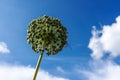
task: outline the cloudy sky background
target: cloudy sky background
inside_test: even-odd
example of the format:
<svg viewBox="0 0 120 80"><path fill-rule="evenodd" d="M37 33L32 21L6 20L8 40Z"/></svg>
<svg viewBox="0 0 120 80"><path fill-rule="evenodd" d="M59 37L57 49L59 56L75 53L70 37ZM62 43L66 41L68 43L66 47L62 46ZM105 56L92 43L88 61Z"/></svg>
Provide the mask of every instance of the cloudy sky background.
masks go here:
<svg viewBox="0 0 120 80"><path fill-rule="evenodd" d="M30 21L44 15L47 15L52 16L58 18L62 21L62 23L67 29L69 33L68 36L68 42L69 44L65 46L63 50L56 55L52 55L50 56L44 55L40 69L38 75L37 80L119 80L120 78L120 42L120 4L119 6L120 1L118 0L113 0L115 1L109 0L90 1L88 0L73 0L75 1L69 0L59 0L61 1L55 0L48 1L46 0L39 0L35 1L23 0L0 0L0 80L9 80L7 79L15 80L32 80L33 75L37 60L40 54L36 54L27 43L26 40L26 33L28 25Z"/></svg>

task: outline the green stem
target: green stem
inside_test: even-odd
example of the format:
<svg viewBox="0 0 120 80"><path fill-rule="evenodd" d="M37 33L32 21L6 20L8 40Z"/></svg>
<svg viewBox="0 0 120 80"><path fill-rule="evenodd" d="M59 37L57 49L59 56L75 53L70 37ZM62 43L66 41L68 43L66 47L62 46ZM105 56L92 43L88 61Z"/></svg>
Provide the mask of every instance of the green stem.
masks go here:
<svg viewBox="0 0 120 80"><path fill-rule="evenodd" d="M36 80L37 75L40 65L43 55L44 51L42 51L39 57L36 67L36 69L34 73L33 80Z"/></svg>

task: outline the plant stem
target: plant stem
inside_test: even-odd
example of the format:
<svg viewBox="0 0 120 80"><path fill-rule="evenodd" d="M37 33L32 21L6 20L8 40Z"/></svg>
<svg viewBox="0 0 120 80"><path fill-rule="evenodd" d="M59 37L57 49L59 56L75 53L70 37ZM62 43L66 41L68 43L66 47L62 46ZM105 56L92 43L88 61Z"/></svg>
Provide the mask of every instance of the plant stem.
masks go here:
<svg viewBox="0 0 120 80"><path fill-rule="evenodd" d="M41 53L38 60L34 74L33 79L34 80L36 80L37 75L40 65L43 55L44 51L41 51Z"/></svg>

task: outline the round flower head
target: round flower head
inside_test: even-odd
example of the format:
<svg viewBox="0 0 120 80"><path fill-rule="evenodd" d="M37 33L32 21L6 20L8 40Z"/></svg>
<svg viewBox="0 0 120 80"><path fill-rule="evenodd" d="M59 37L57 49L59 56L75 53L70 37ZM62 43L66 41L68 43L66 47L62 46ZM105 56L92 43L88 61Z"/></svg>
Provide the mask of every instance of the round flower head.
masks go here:
<svg viewBox="0 0 120 80"><path fill-rule="evenodd" d="M38 53L42 51L46 50L46 51L48 55L55 54L62 50L62 49L67 42L67 31L65 27L61 24L60 20L57 19L52 17L46 16L42 16L44 17L41 17L32 21L29 25L28 27L27 36L27 40L29 44L31 44L33 50Z"/></svg>

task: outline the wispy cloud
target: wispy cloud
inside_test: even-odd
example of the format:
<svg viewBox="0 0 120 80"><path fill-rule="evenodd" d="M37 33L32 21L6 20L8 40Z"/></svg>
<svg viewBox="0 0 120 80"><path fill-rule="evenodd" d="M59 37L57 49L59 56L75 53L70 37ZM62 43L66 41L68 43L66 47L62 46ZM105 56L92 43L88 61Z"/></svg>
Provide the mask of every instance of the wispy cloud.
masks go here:
<svg viewBox="0 0 120 80"><path fill-rule="evenodd" d="M12 65L8 64L4 63L6 64L0 64L0 80L9 80L7 79L14 80L31 80L34 72L34 68L33 68L29 66L16 65ZM40 70L37 76L38 76L37 79L38 80L68 80L70 79L55 76L52 75L46 71L42 70Z"/></svg>
<svg viewBox="0 0 120 80"><path fill-rule="evenodd" d="M0 53L10 53L10 49L9 51L7 44L4 42L0 42Z"/></svg>
<svg viewBox="0 0 120 80"><path fill-rule="evenodd" d="M117 64L111 61L94 61L90 64L91 66L91 70L87 71L88 70L78 70L79 72L80 73L84 75L87 79L88 80L119 80L120 78L119 74L120 76L120 65Z"/></svg>
<svg viewBox="0 0 120 80"><path fill-rule="evenodd" d="M58 72L62 73L66 73L65 72L62 67L58 66L56 67L58 68L56 68Z"/></svg>
<svg viewBox="0 0 120 80"><path fill-rule="evenodd" d="M74 56L70 57L72 56L64 57L65 56L60 57L62 56L58 57L56 57L50 56L52 57L47 57L43 58L46 60L55 61L62 61L66 62L67 60L67 62L72 60L70 59L75 60L72 62L77 61L82 59L84 60L86 59L80 56L79 57L77 56L78 57Z"/></svg>

